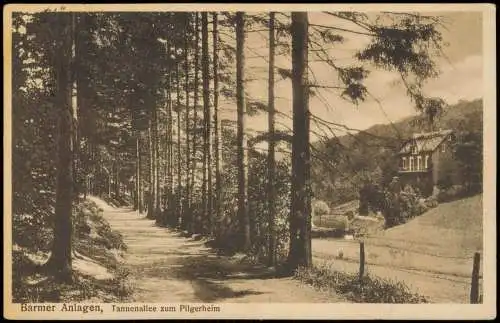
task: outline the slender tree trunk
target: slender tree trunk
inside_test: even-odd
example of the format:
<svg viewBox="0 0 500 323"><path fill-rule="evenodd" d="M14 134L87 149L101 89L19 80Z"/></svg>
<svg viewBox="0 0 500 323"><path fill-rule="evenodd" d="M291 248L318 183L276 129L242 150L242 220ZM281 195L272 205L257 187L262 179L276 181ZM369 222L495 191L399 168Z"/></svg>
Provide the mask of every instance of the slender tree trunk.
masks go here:
<svg viewBox="0 0 500 323"><path fill-rule="evenodd" d="M184 46L185 54L185 106L186 110L185 121L185 135L186 147L185 151L186 161L186 170L185 185L186 185L184 201L185 205L183 214L182 229L185 230L188 228L191 209L190 200L190 185L189 180L190 158L190 142L189 137L190 129L189 124L190 120L189 97L190 93L189 88L189 46L188 37L185 37L185 42ZM190 13L186 13L186 18L185 27L188 31L190 20Z"/></svg>
<svg viewBox="0 0 500 323"><path fill-rule="evenodd" d="M107 174L108 176L108 197L111 198L112 196L112 174L109 170Z"/></svg>
<svg viewBox="0 0 500 323"><path fill-rule="evenodd" d="M268 130L270 137L268 149L268 186L267 195L269 218L269 228L268 233L269 237L268 264L273 267L276 263L276 241L275 218L275 201L276 197L275 188L275 175L276 171L275 154L275 110L274 101L275 97L274 92L274 83L275 39L275 32L274 28L275 20L275 13L271 11L269 21L269 73L268 96Z"/></svg>
<svg viewBox="0 0 500 323"><path fill-rule="evenodd" d="M197 114L198 106L199 80L199 40L199 14L195 12L195 51L194 84L193 114L193 128L192 157L191 184L191 191L194 192L195 190L195 178L197 162L197 140L198 118ZM191 213L190 227L188 230L191 234L199 231L199 222L195 215L194 208Z"/></svg>
<svg viewBox="0 0 500 323"><path fill-rule="evenodd" d="M115 199L119 200L120 192L119 171L119 163L120 157L118 152L116 150L115 152L115 170L114 174L115 180L115 185L114 187Z"/></svg>
<svg viewBox="0 0 500 323"><path fill-rule="evenodd" d="M54 224L54 238L51 256L47 265L53 272L58 279L68 281L72 280L72 263L71 259L72 241L72 229L73 175L73 143L74 135L72 101L72 81L71 72L73 35L72 30L72 14L68 13L60 13L58 16L60 20L60 25L62 29L60 41L57 48L58 54L58 58L55 63L57 90L58 123L57 152L58 156L57 167L56 192L56 200Z"/></svg>
<svg viewBox="0 0 500 323"><path fill-rule="evenodd" d="M220 220L222 215L221 200L221 192L222 188L221 179L221 140L220 121L218 107L219 92L218 81L218 17L217 12L212 13L213 25L213 71L214 93L214 103L213 101L214 109L214 139L215 179L215 211L216 219Z"/></svg>
<svg viewBox="0 0 500 323"><path fill-rule="evenodd" d="M204 121L204 164L205 180L203 185L205 198L204 199L204 217L208 222L208 233L213 233L213 227L214 223L212 211L213 209L212 179L211 158L211 138L210 134L211 122L211 112L209 98L210 100L209 69L208 36L208 12L202 12L202 69L203 91Z"/></svg>
<svg viewBox="0 0 500 323"><path fill-rule="evenodd" d="M154 198L153 204L154 206L154 215L155 219L159 219L160 209L160 176L159 171L160 167L159 165L160 161L159 154L159 120L158 107L155 101L153 113L153 118L154 122L153 127L153 138L154 160L154 175L155 187L153 199Z"/></svg>
<svg viewBox="0 0 500 323"><path fill-rule="evenodd" d="M82 187L82 180L81 171L82 165L81 161L80 146L81 132L78 124L79 120L79 115L81 112L83 105L82 101L83 97L81 89L82 83L78 72L80 64L80 60L79 56L82 52L82 43L78 37L80 28L85 28L78 14L72 14L72 35L74 47L74 51L72 50L74 56L72 64L73 64L72 71L72 83L74 87L76 97L75 104L73 107L73 122L74 132L73 157L74 161L73 165L74 187L74 198L77 203Z"/></svg>
<svg viewBox="0 0 500 323"><path fill-rule="evenodd" d="M166 163L166 167L165 171L166 177L166 186L165 209L165 224L168 220L168 216L172 210L172 196L173 192L172 163L172 70L169 66L168 72L168 76L166 90L166 108L167 112L166 123L166 158L165 156ZM171 47L170 46L170 41L167 44L167 52L170 56Z"/></svg>
<svg viewBox="0 0 500 323"><path fill-rule="evenodd" d="M167 76L167 82L166 89L164 89L164 93L166 100L165 107L167 116L165 118L165 129L164 152L164 161L165 159L164 168L164 179L165 187L163 199L164 215L166 214L168 207L169 185L169 172L168 174L169 166L169 126L168 128L169 120L168 114L169 106L169 102L170 98L168 89L170 85L170 76Z"/></svg>
<svg viewBox="0 0 500 323"><path fill-rule="evenodd" d="M137 129L136 131L136 178L135 185L134 206L134 210L141 210L140 203L141 205L140 196L140 182L141 178L140 173L140 133Z"/></svg>
<svg viewBox="0 0 500 323"><path fill-rule="evenodd" d="M292 12L292 77L293 99L293 129L292 152L292 176L291 199L290 230L290 246L287 264L288 270L292 271L301 266L308 267L312 265L311 238L311 198L310 175L309 118L308 75L308 18L306 12Z"/></svg>
<svg viewBox="0 0 500 323"><path fill-rule="evenodd" d="M237 144L238 194L238 213L240 222L241 238L242 238L241 247L244 251L248 251L251 247L250 232L250 220L247 208L247 175L248 171L247 166L248 161L247 150L247 139L245 133L245 121L246 107L244 87L244 79L245 81L244 70L245 59L244 52L245 37L244 26L244 12L236 12L236 71L237 119Z"/></svg>
<svg viewBox="0 0 500 323"><path fill-rule="evenodd" d="M177 141L177 197L176 206L177 226L180 226L181 222L182 208L182 178L181 157L182 159L181 150L181 114L180 85L180 81L181 81L179 69L179 62L176 65L176 104L177 112L176 110L177 120L177 133L176 137Z"/></svg>
<svg viewBox="0 0 500 323"><path fill-rule="evenodd" d="M168 118L169 119L168 124L169 129L168 132L169 157L168 155L169 165L168 175L169 181L169 192L170 194L168 198L168 207L171 212L176 212L174 204L174 170L174 157L173 159L174 154L173 131L172 96L172 92L170 89L169 92Z"/></svg>
<svg viewBox="0 0 500 323"><path fill-rule="evenodd" d="M154 170L154 157L153 138L152 133L153 123L150 119L148 131L149 153L149 185L148 200L148 204L147 219L154 219L154 194L155 186L154 179L155 181Z"/></svg>

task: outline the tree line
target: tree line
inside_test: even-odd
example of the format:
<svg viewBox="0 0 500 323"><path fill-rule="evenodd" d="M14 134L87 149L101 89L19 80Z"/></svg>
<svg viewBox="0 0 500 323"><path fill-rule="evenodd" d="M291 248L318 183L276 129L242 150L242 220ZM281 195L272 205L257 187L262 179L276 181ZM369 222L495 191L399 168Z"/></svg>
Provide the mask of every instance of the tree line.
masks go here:
<svg viewBox="0 0 500 323"><path fill-rule="evenodd" d="M13 183L15 215L30 214L37 218L29 225L53 228L53 248L46 268L62 279L71 279L72 235L72 209L79 199L89 195L103 196L119 203L129 199L134 208L161 226L178 228L189 233L209 236L222 248L256 254L272 266L281 266L288 272L312 264L311 241L311 163L316 159L327 163L310 143L311 121L317 119L309 108L309 99L327 89L354 103L365 100L369 92L363 83L372 68L385 68L400 74L418 110L432 115L444 102L426 97L420 92L425 80L436 75L433 49L440 49L439 18L390 12L378 14L379 18L356 12L323 12L334 21L349 21L358 30L309 22L308 12L250 14L242 12L47 12L32 14L16 12L13 16ZM251 98L247 91L246 35L263 30L268 34L268 102ZM292 129L285 131L276 130L275 75L292 80ZM359 35L371 41L354 55L358 65L341 66L325 48ZM312 57L325 63L338 78L336 86L316 83L309 62ZM249 138L247 122L251 113L268 113L268 130L261 135ZM220 97L235 101L236 123L223 118ZM291 157L280 159L275 158L281 143L291 146ZM275 60L278 54L291 59L289 68L276 67ZM269 143L264 153L253 146L261 140Z"/></svg>

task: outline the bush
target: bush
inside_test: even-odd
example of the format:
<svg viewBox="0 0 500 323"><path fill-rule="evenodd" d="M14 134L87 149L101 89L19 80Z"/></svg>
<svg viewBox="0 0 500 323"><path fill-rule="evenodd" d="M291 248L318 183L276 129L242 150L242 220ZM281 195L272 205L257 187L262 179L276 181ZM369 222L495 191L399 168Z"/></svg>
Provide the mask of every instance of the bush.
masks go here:
<svg viewBox="0 0 500 323"><path fill-rule="evenodd" d="M418 200L416 208L416 214L419 215L424 213L430 208L427 205L426 200L421 198L421 199Z"/></svg>
<svg viewBox="0 0 500 323"><path fill-rule="evenodd" d="M395 193L386 192L383 213L387 227L391 227L397 225L405 223L409 220L423 213L429 209L423 200L422 200L418 190L416 192L410 185L406 185L403 191Z"/></svg>
<svg viewBox="0 0 500 323"><path fill-rule="evenodd" d="M313 200L312 205L313 212L314 216L321 216L325 215L330 214L330 209L327 203L321 200Z"/></svg>
<svg viewBox="0 0 500 323"><path fill-rule="evenodd" d="M433 196L432 196L425 199L425 203L428 209L437 207L439 203L438 202L437 198Z"/></svg>
<svg viewBox="0 0 500 323"><path fill-rule="evenodd" d="M108 269L114 276L112 280L103 281L76 271L73 274L74 281L70 284L61 284L52 275L48 275L43 266L49 257L48 248L33 248L29 244L22 246L15 244L13 248L13 285L12 290L14 302L46 302L81 301L96 298L104 302L116 302L125 300L131 291L127 285L126 277L129 271L122 267L114 249L121 251L127 250L122 238L118 232L112 230L108 222L100 214L101 210L94 202L83 200L73 207L73 249L76 257L88 257L98 264ZM33 237L33 242L43 237L48 239L48 246L53 239L52 233ZM34 284L29 281L34 278L40 281Z"/></svg>
<svg viewBox="0 0 500 323"><path fill-rule="evenodd" d="M436 199L440 202L449 202L464 197L466 194L466 190L464 186L462 185L454 185L445 190L441 190L438 194Z"/></svg>
<svg viewBox="0 0 500 323"><path fill-rule="evenodd" d="M352 220L353 219L355 215L354 211L350 210L346 212L345 215L348 219L348 220Z"/></svg>
<svg viewBox="0 0 500 323"><path fill-rule="evenodd" d="M345 232L348 228L348 226L349 222L347 217L339 215L340 216L335 216L327 221L325 226L336 230L340 232Z"/></svg>
<svg viewBox="0 0 500 323"><path fill-rule="evenodd" d="M297 270L295 274L295 278L318 289L333 291L344 296L349 300L358 303L395 303L400 304L417 303L428 303L427 299L423 296L416 293L411 292L407 286L402 282L379 278L366 275L360 280L358 274L345 273L333 270L326 263L317 267L307 268L302 267Z"/></svg>

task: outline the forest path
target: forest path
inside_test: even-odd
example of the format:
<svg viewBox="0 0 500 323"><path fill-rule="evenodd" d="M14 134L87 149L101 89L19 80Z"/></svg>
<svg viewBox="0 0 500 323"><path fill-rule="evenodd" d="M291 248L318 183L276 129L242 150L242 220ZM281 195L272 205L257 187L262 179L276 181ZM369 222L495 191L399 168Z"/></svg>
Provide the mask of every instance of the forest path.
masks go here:
<svg viewBox="0 0 500 323"><path fill-rule="evenodd" d="M147 219L136 211L124 208L114 208L98 198L91 197L103 210L103 215L113 229L121 233L127 246L125 257L125 265L130 271L129 279L133 289L132 299L136 302L227 302L235 303L298 302L322 303L345 302L340 296L320 292L291 278L277 278L265 267L242 263L230 257L217 255L215 251L204 246L204 242L182 237L178 233L168 229L155 226L154 221Z"/></svg>

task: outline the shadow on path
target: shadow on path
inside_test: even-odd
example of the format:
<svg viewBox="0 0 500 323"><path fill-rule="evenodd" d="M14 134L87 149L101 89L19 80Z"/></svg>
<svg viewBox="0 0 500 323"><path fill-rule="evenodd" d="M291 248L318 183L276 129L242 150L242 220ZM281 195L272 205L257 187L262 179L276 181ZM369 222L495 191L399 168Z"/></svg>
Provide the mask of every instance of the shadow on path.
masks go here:
<svg viewBox="0 0 500 323"><path fill-rule="evenodd" d="M128 248L123 263L130 271L129 280L134 290L133 299L137 302L290 302L305 302L320 303L344 301L334 296L315 291L312 287L302 285L291 278L277 278L272 270L265 267L248 263L236 257L231 257L218 254L212 249L206 246L204 241L182 237L180 232L156 226L154 221L146 219L130 209L116 208L103 204L103 214L113 229L121 233Z"/></svg>

